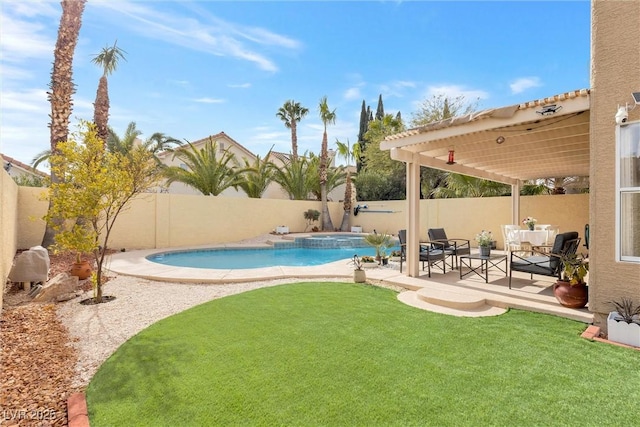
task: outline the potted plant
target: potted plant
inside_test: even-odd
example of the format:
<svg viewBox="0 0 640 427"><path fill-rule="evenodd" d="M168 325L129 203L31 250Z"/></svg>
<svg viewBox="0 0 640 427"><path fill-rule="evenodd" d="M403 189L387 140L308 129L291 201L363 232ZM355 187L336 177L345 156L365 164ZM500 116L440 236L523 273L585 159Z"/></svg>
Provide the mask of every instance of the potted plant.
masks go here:
<svg viewBox="0 0 640 427"><path fill-rule="evenodd" d="M401 251L399 250L395 250L391 251L389 259L390 261L399 262L401 257Z"/></svg>
<svg viewBox="0 0 640 427"><path fill-rule="evenodd" d="M557 281L553 288L554 295L561 305L571 308L582 308L588 303L588 289L584 279L588 272L589 263L582 254L569 254L561 257L562 267L561 279Z"/></svg>
<svg viewBox="0 0 640 427"><path fill-rule="evenodd" d="M84 280L90 277L92 273L91 263L83 258L83 254L91 253L98 249L98 245L96 235L81 225L75 224L68 230L60 232L55 237L56 242L52 249L54 253L69 251L75 252L76 257L75 261L71 266L69 272L70 276L77 276L79 280Z"/></svg>
<svg viewBox="0 0 640 427"><path fill-rule="evenodd" d="M533 231L537 222L537 219L533 218L534 217L527 216L527 217L523 219L522 223L530 230Z"/></svg>
<svg viewBox="0 0 640 427"><path fill-rule="evenodd" d="M305 231L311 226L313 222L318 221L319 218L321 213L317 210L313 209L309 209L303 213L304 217L307 222L307 224L304 231ZM318 231L317 225L312 228L313 231Z"/></svg>
<svg viewBox="0 0 640 427"><path fill-rule="evenodd" d="M377 233L375 232L367 234L364 238L365 242L374 247L376 251L375 261L381 262L382 257L382 252L387 248L391 246L391 236L385 233Z"/></svg>
<svg viewBox="0 0 640 427"><path fill-rule="evenodd" d="M480 254L482 256L490 256L491 247L493 242L493 236L491 232L483 230L475 236L475 239L478 243Z"/></svg>
<svg viewBox="0 0 640 427"><path fill-rule="evenodd" d="M613 301L612 303L616 310L609 313L607 320L608 340L637 347L640 347L640 305L635 305L631 299L622 297L621 301Z"/></svg>
<svg viewBox="0 0 640 427"><path fill-rule="evenodd" d="M362 256L360 259L362 267L366 269L369 268L374 268L378 267L378 263L373 256Z"/></svg>
<svg viewBox="0 0 640 427"><path fill-rule="evenodd" d="M366 273L363 266L362 261L358 256L358 254L354 255L351 262L354 267L354 282L357 283L362 283L366 282Z"/></svg>

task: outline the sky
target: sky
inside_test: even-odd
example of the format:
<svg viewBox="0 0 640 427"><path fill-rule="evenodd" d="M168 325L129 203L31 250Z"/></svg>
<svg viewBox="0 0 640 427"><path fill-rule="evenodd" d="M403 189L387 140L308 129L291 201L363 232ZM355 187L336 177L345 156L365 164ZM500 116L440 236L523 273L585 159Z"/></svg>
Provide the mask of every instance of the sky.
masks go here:
<svg viewBox="0 0 640 427"><path fill-rule="evenodd" d="M135 122L144 139L157 131L190 143L222 131L256 155L264 156L270 149L287 153L291 150L291 134L275 113L290 98L310 110L298 126L299 152L320 152L323 128L317 108L324 95L336 113L336 122L327 128L330 149L337 141L356 143L362 100L375 112L381 94L385 113L400 113L407 124L424 101L441 94L450 97L462 96L479 110L516 104L589 87L590 63L590 4L589 0L563 1L217 1L89 0L86 5L74 58L73 78L76 85L70 131L77 129L78 120L92 120L95 96L102 70L90 60L105 47L115 44L125 51L125 59L108 78L110 105L109 125L121 136L130 122ZM0 7L0 152L28 164L40 152L49 148L49 104L47 96L61 11L60 0L2 0Z"/></svg>

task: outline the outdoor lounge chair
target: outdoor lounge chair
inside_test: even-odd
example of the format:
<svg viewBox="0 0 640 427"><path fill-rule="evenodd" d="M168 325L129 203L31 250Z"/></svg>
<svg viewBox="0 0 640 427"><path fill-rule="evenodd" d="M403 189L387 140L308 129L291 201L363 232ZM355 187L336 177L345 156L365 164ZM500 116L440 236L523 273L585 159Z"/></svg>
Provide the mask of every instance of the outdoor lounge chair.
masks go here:
<svg viewBox="0 0 640 427"><path fill-rule="evenodd" d="M458 269L458 257L461 255L470 255L470 242L468 239L454 238L448 238L444 229L445 228L432 228L428 230L429 241L434 242L444 243L444 249L447 255L452 257L451 267ZM454 265L454 260L455 262L455 268Z"/></svg>
<svg viewBox="0 0 640 427"><path fill-rule="evenodd" d="M420 245L419 261L422 262L422 268L424 272L426 266L428 277L431 277L431 266L433 265L442 269L443 274L446 273L446 259L447 255L444 250L444 244L437 242L421 242ZM401 250L400 263L400 272L402 272L402 265L405 260L406 262L406 231L404 228L403 230L399 230L398 235Z"/></svg>
<svg viewBox="0 0 640 427"><path fill-rule="evenodd" d="M567 232L556 235L555 240L550 252L544 252L533 248L524 252L512 251L510 256L509 277L509 289L511 289L511 281L513 271L517 271L530 273L532 279L534 274L561 278L560 277L563 267L562 259L564 256L576 253L580 240L578 236L578 232Z"/></svg>

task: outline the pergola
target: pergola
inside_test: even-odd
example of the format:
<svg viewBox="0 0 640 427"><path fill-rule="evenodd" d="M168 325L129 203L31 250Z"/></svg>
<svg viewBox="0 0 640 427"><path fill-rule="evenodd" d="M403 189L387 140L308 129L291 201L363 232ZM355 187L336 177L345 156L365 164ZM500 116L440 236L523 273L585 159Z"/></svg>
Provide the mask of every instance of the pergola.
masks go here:
<svg viewBox="0 0 640 427"><path fill-rule="evenodd" d="M508 184L512 186L512 223L518 223L519 213L519 193L523 181L547 178L589 175L589 126L590 118L589 89L582 89L553 96L531 102L486 110L429 124L386 137L379 148L390 150L391 158L406 163L407 171L407 274L416 278L419 273L418 253L419 243L420 166L424 166Z"/></svg>

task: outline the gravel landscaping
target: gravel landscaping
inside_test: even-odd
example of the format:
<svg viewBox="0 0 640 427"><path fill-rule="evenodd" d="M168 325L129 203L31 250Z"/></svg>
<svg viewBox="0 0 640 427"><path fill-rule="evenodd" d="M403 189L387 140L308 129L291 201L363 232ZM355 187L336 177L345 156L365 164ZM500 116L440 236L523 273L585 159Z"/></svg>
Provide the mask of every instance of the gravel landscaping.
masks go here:
<svg viewBox="0 0 640 427"><path fill-rule="evenodd" d="M108 277L103 294L117 297L113 301L97 305L83 305L78 302L93 295L90 286L84 285L84 295L66 302L55 304L32 303L26 291L10 285L4 295L4 304L0 321L0 364L0 404L3 412L0 425L18 425L59 426L67 424L66 401L70 394L84 390L100 365L125 341L154 322L210 300L263 287L302 281L298 279L287 279L246 283L218 284L194 284L157 282L126 276ZM66 270L72 261L70 256L51 255L50 278ZM344 281L340 279L317 279L313 281Z"/></svg>

